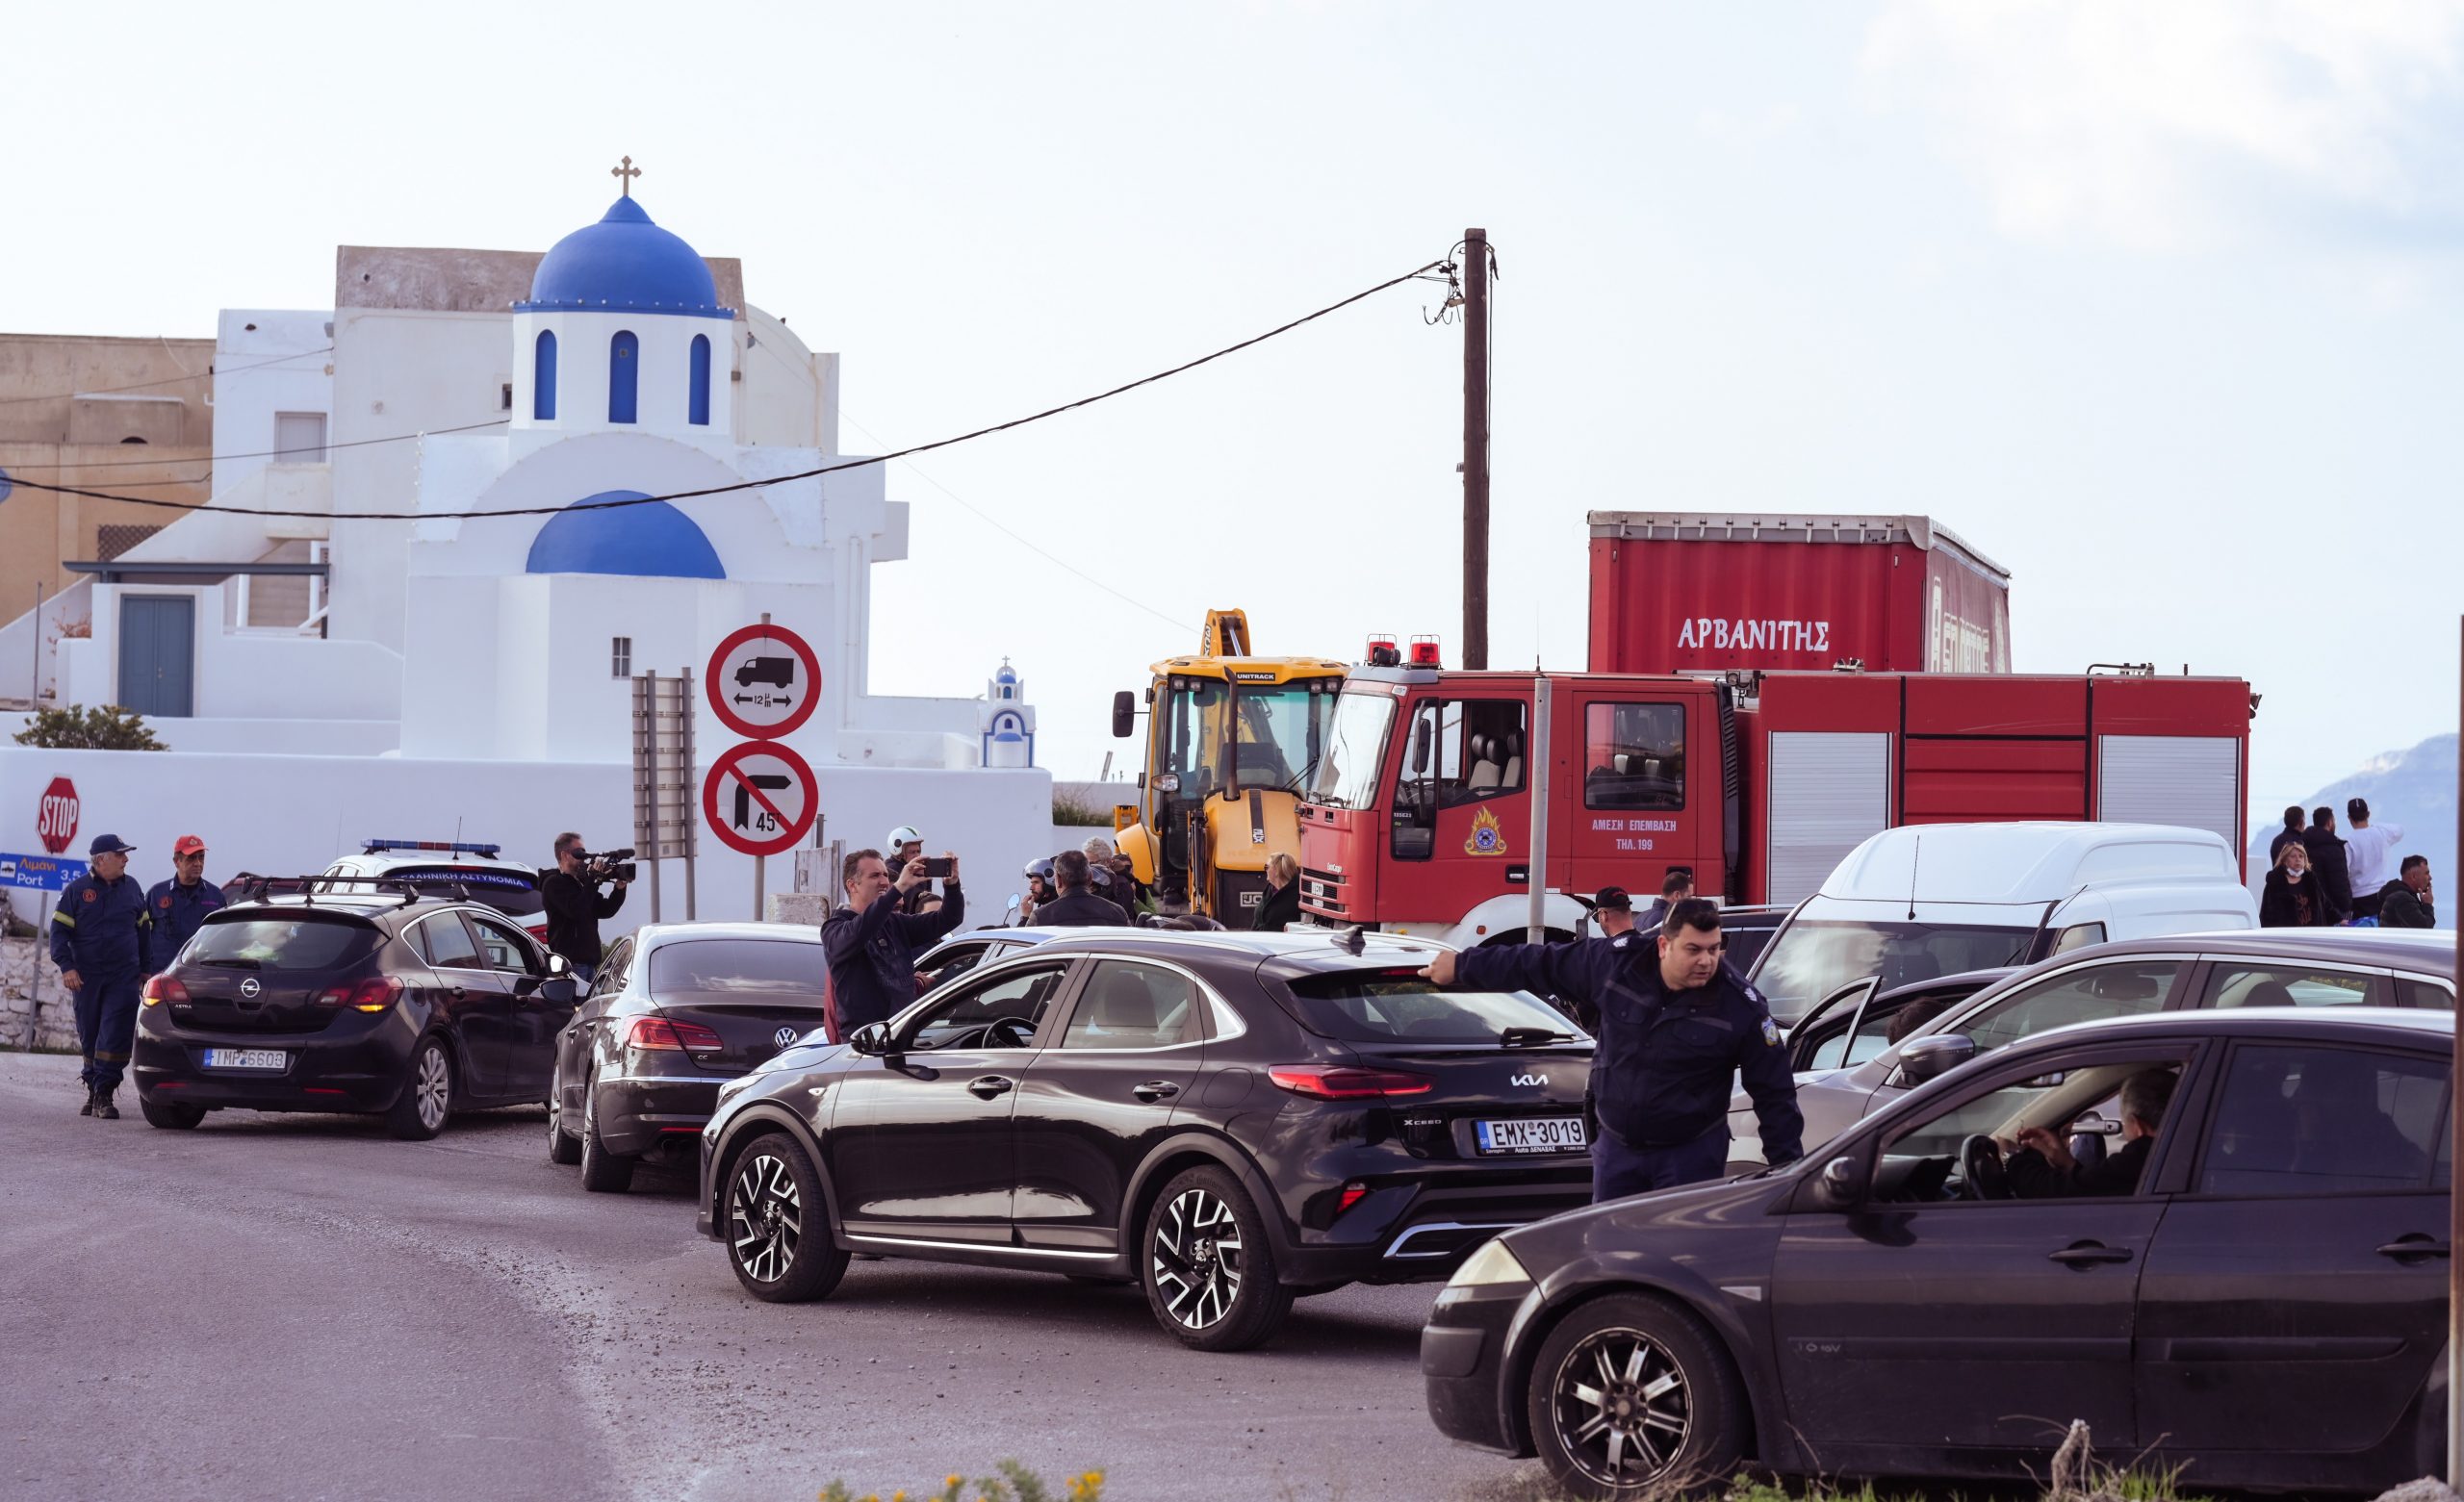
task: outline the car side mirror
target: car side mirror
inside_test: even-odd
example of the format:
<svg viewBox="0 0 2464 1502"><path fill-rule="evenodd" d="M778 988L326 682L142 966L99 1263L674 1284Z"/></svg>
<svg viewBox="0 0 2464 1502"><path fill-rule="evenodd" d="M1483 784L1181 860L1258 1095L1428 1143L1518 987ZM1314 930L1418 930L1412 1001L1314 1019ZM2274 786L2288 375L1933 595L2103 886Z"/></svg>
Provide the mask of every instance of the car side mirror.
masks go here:
<svg viewBox="0 0 2464 1502"><path fill-rule="evenodd" d="M1427 717L1422 717L1415 720L1411 747L1411 769L1416 777L1424 776L1428 770L1432 738L1432 723Z"/></svg>
<svg viewBox="0 0 2464 1502"><path fill-rule="evenodd" d="M547 956L546 967L546 974L552 978L572 975L572 964L566 956L552 951Z"/></svg>
<svg viewBox="0 0 2464 1502"><path fill-rule="evenodd" d="M848 1037L849 1046L858 1054L872 1056L889 1056L892 1051L889 1029L886 1023L872 1023L859 1028Z"/></svg>
<svg viewBox="0 0 2464 1502"><path fill-rule="evenodd" d="M1116 693L1113 700L1112 714L1112 728L1115 738L1128 738L1133 734L1136 712L1136 700L1132 691L1122 690Z"/></svg>
<svg viewBox="0 0 2464 1502"><path fill-rule="evenodd" d="M1928 1036L1912 1041L1903 1048L1899 1062L1900 1075L1909 1086L1918 1085L1944 1075L1973 1059L1977 1053L1975 1041L1965 1034L1947 1033Z"/></svg>
<svg viewBox="0 0 2464 1502"><path fill-rule="evenodd" d="M578 980L570 975L552 975L538 983L537 993L543 1000L552 1005L571 1006L577 1005L579 997L579 985Z"/></svg>
<svg viewBox="0 0 2464 1502"><path fill-rule="evenodd" d="M1860 1157L1849 1155L1832 1158L1816 1174L1813 1186L1813 1200L1822 1209L1835 1210L1849 1209L1863 1200L1869 1188L1869 1181L1863 1161Z"/></svg>

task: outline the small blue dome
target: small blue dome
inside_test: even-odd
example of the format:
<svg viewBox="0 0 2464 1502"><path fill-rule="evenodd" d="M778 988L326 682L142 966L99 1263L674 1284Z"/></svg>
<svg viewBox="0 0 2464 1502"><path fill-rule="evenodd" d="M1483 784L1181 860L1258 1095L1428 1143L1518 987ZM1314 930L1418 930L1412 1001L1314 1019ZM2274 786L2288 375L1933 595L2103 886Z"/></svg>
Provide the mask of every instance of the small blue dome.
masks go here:
<svg viewBox="0 0 2464 1502"><path fill-rule="evenodd" d="M685 241L654 224L636 200L621 196L599 222L565 236L541 259L528 300L514 305L518 312L637 312L730 318L733 311L719 306L714 281L703 258Z"/></svg>
<svg viewBox="0 0 2464 1502"><path fill-rule="evenodd" d="M725 579L724 569L715 549L698 524L672 503L649 500L641 492L618 491L596 494L578 504L635 499L642 504L560 512L542 527L530 547L526 566L529 573L585 573Z"/></svg>

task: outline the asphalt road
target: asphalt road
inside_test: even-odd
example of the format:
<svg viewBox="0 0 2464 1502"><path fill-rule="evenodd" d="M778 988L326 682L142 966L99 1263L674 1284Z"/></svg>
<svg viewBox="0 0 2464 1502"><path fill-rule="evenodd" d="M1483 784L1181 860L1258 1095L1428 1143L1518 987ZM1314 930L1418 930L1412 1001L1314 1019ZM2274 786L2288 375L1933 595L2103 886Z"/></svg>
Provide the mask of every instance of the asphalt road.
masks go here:
<svg viewBox="0 0 2464 1502"><path fill-rule="evenodd" d="M1347 1498L1497 1502L1540 1490L1537 1465L1508 1463L1441 1441L1424 1415L1415 1352L1432 1287L1352 1288L1304 1301L1269 1347L1231 1357L1187 1352L1161 1333L1135 1287L1085 1287L1059 1278L895 1261L857 1262L829 1301L768 1307L741 1293L718 1246L694 1235L690 1171L643 1173L627 1196L592 1196L546 1158L541 1110L462 1116L432 1143L397 1143L365 1118L218 1112L191 1133L149 1129L124 1087L121 1122L79 1118L74 1058L0 1053L0 1496L30 1497L806 1499L834 1478L886 1496L1015 1458L1052 1479L1099 1467L1115 1502Z"/></svg>

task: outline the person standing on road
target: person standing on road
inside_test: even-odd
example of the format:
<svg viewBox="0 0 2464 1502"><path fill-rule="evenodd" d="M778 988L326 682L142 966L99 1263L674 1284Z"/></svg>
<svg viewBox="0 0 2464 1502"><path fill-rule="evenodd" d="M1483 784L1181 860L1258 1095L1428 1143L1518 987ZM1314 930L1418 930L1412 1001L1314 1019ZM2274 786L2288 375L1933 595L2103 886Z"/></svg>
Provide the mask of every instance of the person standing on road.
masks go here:
<svg viewBox="0 0 2464 1502"><path fill-rule="evenodd" d="M167 968L208 915L227 905L221 889L203 879L206 847L200 836L182 835L174 844L174 876L150 889L146 897L150 925L145 936L141 970L150 977Z"/></svg>
<svg viewBox="0 0 2464 1502"><path fill-rule="evenodd" d="M2300 837L2309 855L2309 861L2328 908L2327 925L2342 925L2353 917L2352 895L2346 842L2336 833L2333 810L2323 804L2312 811L2311 825Z"/></svg>
<svg viewBox="0 0 2464 1502"><path fill-rule="evenodd" d="M1116 904L1090 891L1091 870L1088 858L1081 851L1064 851L1054 857L1054 878L1061 896L1037 909L1038 925L1056 927L1123 926L1128 920Z"/></svg>
<svg viewBox="0 0 2464 1502"><path fill-rule="evenodd" d="M922 837L918 827L903 825L893 829L886 838L883 858L886 870L895 881L911 863L922 857ZM899 910L911 916L922 914L924 901L934 894L930 878L912 891L903 891Z"/></svg>
<svg viewBox="0 0 2464 1502"><path fill-rule="evenodd" d="M568 831L557 836L553 848L558 869L543 878L542 895L547 913L547 943L550 950L567 958L583 988L590 986L603 954L598 924L621 909L629 882L615 879L612 890L603 897L596 891L602 880L594 877L583 857L586 849L579 833Z"/></svg>
<svg viewBox="0 0 2464 1502"><path fill-rule="evenodd" d="M2380 892L2380 927L2387 928L2430 929L2436 926L2430 869L2426 857L2417 853L2404 856L2397 878L2386 883Z"/></svg>
<svg viewBox="0 0 2464 1502"><path fill-rule="evenodd" d="M1300 921L1298 879L1300 868L1296 859L1288 853L1279 852L1269 857L1265 872L1268 889L1249 926L1256 931L1285 931L1290 924Z"/></svg>
<svg viewBox="0 0 2464 1502"><path fill-rule="evenodd" d="M1803 1120L1784 1041L1759 993L1723 962L1718 906L1704 899L1675 904L1655 941L1636 931L1584 944L1491 946L1463 953L1441 952L1422 974L1437 983L1476 989L1546 991L1595 1006L1601 1014L1593 1075L1601 1128L1592 1147L1595 1202L1717 1179L1726 1165L1732 1080L1740 1071L1759 1120L1765 1159L1776 1166L1802 1157Z"/></svg>
<svg viewBox="0 0 2464 1502"><path fill-rule="evenodd" d="M1664 878L1661 896L1653 903L1636 924L1630 911L1628 927L1639 927L1654 931L1664 923L1668 910L1677 903L1694 897L1693 876L1689 870L1680 868L1669 871Z"/></svg>
<svg viewBox="0 0 2464 1502"><path fill-rule="evenodd" d="M2283 844L2275 866L2267 874L2259 908L2261 928L2297 928L2325 926L2332 922L2321 884L2310 868L2307 850L2299 841Z"/></svg>
<svg viewBox="0 0 2464 1502"><path fill-rule="evenodd" d="M1053 884L1054 861L1048 857L1027 863L1023 870L1027 885L1013 928L1030 926L1040 921L1035 915L1040 908L1054 901L1059 895Z"/></svg>
<svg viewBox="0 0 2464 1502"><path fill-rule="evenodd" d="M2348 848L2348 877L2354 916L2378 918L2382 890L2400 875L2394 863L2394 852L2405 834L2401 826L2372 823L2369 802L2357 796L2348 800L2347 809L2349 825L2344 836Z"/></svg>
<svg viewBox="0 0 2464 1502"><path fill-rule="evenodd" d="M2305 810L2298 805L2288 805L2283 812L2284 827L2275 834L2270 846L2270 858L2272 863L2276 861L2287 844L2300 842L2304 836Z"/></svg>
<svg viewBox="0 0 2464 1502"><path fill-rule="evenodd" d="M130 1056L151 920L144 891L126 873L127 855L134 848L106 833L90 843L90 872L64 888L53 917L49 950L71 998L84 1064L80 1074L90 1092L80 1113L116 1121L120 1114L112 1101Z"/></svg>
<svg viewBox="0 0 2464 1502"><path fill-rule="evenodd" d="M849 853L841 870L846 904L834 911L820 929L830 978L831 1005L843 1037L869 1024L887 1021L920 993L914 956L964 921L964 902L955 855L945 853L952 874L944 879L943 904L928 916L903 912L904 902L927 884L922 856L909 860L894 881L880 853L867 849Z"/></svg>

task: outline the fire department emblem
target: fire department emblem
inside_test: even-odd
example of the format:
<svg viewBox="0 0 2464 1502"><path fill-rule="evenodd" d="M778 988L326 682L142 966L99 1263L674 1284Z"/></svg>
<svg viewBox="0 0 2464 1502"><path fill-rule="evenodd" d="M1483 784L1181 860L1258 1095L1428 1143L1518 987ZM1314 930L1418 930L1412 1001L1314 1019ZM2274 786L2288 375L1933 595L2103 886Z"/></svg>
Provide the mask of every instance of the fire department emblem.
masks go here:
<svg viewBox="0 0 2464 1502"><path fill-rule="evenodd" d="M1476 812L1465 849L1467 854L1478 856L1502 855L1506 853L1506 843L1496 817L1485 807Z"/></svg>

